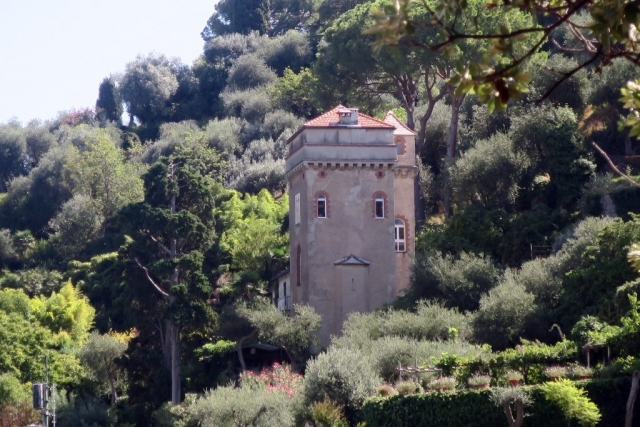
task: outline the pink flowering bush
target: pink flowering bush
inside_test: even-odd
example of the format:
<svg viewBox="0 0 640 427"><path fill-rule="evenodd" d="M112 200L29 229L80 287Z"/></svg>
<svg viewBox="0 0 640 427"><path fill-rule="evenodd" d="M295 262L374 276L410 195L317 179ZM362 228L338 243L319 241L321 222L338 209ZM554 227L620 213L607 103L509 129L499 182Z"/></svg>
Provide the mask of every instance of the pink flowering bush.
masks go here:
<svg viewBox="0 0 640 427"><path fill-rule="evenodd" d="M247 371L240 375L240 383L243 388L252 388L265 389L269 391L280 391L286 393L287 396L292 397L300 390L303 380L303 376L292 371L290 365L281 365L277 363L268 368L263 370L259 373Z"/></svg>

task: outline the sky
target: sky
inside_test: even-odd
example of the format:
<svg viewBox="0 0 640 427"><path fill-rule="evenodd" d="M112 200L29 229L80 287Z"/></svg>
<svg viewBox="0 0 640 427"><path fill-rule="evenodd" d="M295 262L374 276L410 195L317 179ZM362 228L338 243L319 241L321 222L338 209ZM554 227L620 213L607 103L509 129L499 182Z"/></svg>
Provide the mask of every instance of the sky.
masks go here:
<svg viewBox="0 0 640 427"><path fill-rule="evenodd" d="M177 57L189 65L202 52L203 44L200 33L213 11L217 0L3 0L0 15L0 124L16 118L24 125L33 119L54 119L58 112L95 106L100 82L109 75L123 72L127 63L134 60L137 55L155 52L171 57Z"/></svg>

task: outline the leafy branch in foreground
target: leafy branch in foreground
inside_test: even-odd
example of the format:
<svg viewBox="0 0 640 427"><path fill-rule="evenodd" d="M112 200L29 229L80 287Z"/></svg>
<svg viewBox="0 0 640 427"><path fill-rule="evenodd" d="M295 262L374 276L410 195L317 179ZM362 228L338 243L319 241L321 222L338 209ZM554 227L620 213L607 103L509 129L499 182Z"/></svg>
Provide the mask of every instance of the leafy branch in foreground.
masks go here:
<svg viewBox="0 0 640 427"><path fill-rule="evenodd" d="M497 31L480 31L481 15L470 13L472 2L464 0L396 0L392 4L373 10L377 22L365 33L377 35L376 48L384 45L399 46L409 46L434 52L440 51L449 56L454 48L462 42L473 40L490 41L493 46L481 60L460 62L457 68L457 74L449 80L462 93L474 93L491 109L504 109L510 99L519 97L526 89L528 82L525 63L544 45L549 41L570 55L580 55L581 60L575 67L562 73L559 82L551 87L543 99L560 83L589 65L606 66L615 58L624 58L636 64L640 59L636 48L637 38L637 26L640 10L636 4L630 1L618 2L611 0L581 0L577 1L559 0L546 1L536 0L495 1L491 0L484 2L484 14L496 12L503 14L513 10L518 10L529 13L533 16L544 16L545 20L522 27L512 27L508 20L503 20ZM565 48L555 40L557 30L563 27L574 39L576 47ZM586 24L578 23L577 14L584 10L589 14L590 22ZM426 29L436 30L438 34L436 38L425 38L422 32ZM464 17L475 23L475 27L460 27ZM640 124L636 133L640 133Z"/></svg>

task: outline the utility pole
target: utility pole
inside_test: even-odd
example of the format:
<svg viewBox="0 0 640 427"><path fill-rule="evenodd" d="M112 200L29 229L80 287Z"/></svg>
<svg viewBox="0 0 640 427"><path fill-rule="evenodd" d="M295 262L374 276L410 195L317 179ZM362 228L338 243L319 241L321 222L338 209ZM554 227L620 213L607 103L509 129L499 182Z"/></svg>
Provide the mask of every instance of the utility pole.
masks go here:
<svg viewBox="0 0 640 427"><path fill-rule="evenodd" d="M50 425L49 420L51 416L52 427L56 427L56 412L55 389L55 384L49 384L48 353L45 357L45 383L33 383L32 386L33 408L42 412L42 422L44 427L49 427Z"/></svg>

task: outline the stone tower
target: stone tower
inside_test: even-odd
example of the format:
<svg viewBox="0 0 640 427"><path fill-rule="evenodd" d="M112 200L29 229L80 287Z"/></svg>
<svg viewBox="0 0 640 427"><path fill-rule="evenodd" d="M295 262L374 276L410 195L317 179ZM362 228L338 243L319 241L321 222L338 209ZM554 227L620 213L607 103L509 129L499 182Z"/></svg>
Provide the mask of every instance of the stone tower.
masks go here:
<svg viewBox="0 0 640 427"><path fill-rule="evenodd" d="M286 298L293 303L309 303L322 317L321 346L327 346L331 335L339 334L344 320L350 312L370 312L393 300L408 286L414 250L415 205L414 188L416 173L415 150L415 134L390 112L383 122L359 113L358 109L339 106L304 124L288 141L289 154L286 160L286 174L290 195L290 275L284 279Z"/></svg>

